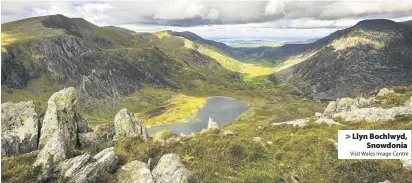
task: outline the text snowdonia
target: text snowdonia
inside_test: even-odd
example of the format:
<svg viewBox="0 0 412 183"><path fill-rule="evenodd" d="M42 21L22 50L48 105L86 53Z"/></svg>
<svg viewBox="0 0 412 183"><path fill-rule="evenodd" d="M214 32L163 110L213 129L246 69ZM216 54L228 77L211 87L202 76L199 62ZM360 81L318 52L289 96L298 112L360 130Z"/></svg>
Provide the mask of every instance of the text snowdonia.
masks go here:
<svg viewBox="0 0 412 183"><path fill-rule="evenodd" d="M400 140L407 140L407 137L405 133L404 133L400 135L393 135L389 133L385 133L378 135L371 133L368 135L361 135L357 133L353 133L352 135L352 139L356 139L360 141L365 140L387 140L387 139L399 141ZM367 148L408 148L408 145L403 143L404 142L398 143L394 143L390 142L386 143L374 143L368 142L367 144Z"/></svg>

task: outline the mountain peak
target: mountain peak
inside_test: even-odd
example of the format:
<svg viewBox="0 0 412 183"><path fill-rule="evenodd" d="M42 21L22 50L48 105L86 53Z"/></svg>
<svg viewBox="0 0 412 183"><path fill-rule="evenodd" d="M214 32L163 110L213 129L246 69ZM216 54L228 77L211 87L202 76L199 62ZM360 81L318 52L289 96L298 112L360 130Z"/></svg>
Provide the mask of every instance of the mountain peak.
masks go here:
<svg viewBox="0 0 412 183"><path fill-rule="evenodd" d="M368 20L363 20L357 23L354 27L355 28L376 29L383 29L392 28L399 25L399 24L391 20L383 19L370 19Z"/></svg>

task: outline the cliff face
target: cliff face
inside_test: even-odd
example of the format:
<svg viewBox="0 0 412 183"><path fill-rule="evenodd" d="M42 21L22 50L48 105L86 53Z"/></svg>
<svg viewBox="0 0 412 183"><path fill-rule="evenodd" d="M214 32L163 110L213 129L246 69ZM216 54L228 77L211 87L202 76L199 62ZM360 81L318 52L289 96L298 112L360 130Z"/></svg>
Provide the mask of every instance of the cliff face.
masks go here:
<svg viewBox="0 0 412 183"><path fill-rule="evenodd" d="M316 53L304 61L280 72L279 75L283 77L286 81L300 89L304 94L312 96L315 99L324 99L328 100L346 96L354 96L381 88L402 85L410 85L412 82L412 29L402 24L387 20L367 20L359 23L353 27L336 32L312 44L311 51Z"/></svg>

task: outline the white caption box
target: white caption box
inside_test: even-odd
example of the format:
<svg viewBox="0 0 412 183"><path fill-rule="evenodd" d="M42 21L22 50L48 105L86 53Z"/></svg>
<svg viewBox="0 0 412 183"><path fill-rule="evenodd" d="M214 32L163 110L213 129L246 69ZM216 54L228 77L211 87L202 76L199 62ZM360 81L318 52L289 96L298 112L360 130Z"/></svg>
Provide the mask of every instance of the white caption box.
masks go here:
<svg viewBox="0 0 412 183"><path fill-rule="evenodd" d="M412 130L338 130L338 159L411 159L412 147L411 148L412 141L411 136Z"/></svg>

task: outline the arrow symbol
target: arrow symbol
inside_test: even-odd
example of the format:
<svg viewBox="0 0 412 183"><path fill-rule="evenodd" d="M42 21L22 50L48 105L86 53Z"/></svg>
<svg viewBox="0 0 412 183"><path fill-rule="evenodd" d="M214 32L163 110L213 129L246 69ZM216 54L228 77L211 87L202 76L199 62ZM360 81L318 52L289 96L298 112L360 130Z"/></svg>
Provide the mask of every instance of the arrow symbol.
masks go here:
<svg viewBox="0 0 412 183"><path fill-rule="evenodd" d="M349 136L351 135L345 134L346 135L345 138L348 139L352 136Z"/></svg>

